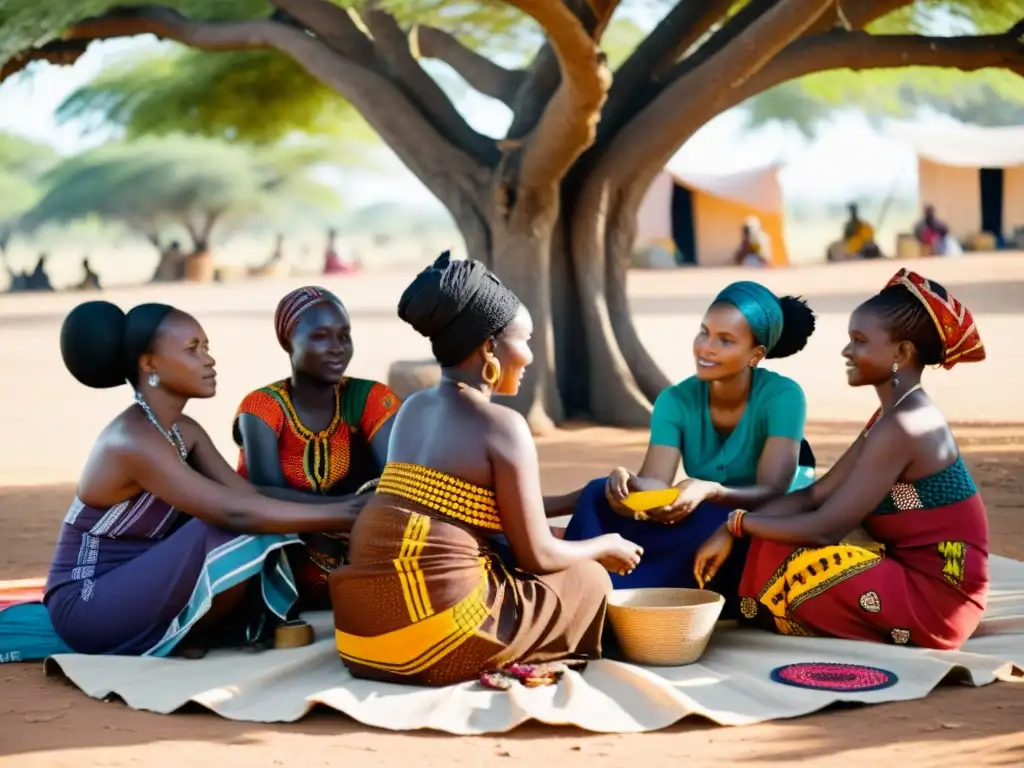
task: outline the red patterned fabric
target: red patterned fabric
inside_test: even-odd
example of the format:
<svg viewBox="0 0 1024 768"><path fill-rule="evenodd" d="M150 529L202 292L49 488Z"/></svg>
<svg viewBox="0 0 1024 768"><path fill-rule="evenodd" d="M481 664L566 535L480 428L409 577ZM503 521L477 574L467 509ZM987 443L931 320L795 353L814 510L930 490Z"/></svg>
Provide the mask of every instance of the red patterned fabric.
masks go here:
<svg viewBox="0 0 1024 768"><path fill-rule="evenodd" d="M887 282L886 288L900 284L921 301L928 310L943 342L944 356L942 367L948 370L958 363L977 362L985 359L986 352L972 314L965 306L951 295L943 286L916 273L903 268Z"/></svg>
<svg viewBox="0 0 1024 768"><path fill-rule="evenodd" d="M324 288L316 286L307 286L293 290L280 300L276 310L274 319L276 335L282 347L288 350L291 337L302 313L312 306L326 301L341 305L341 301L331 292Z"/></svg>

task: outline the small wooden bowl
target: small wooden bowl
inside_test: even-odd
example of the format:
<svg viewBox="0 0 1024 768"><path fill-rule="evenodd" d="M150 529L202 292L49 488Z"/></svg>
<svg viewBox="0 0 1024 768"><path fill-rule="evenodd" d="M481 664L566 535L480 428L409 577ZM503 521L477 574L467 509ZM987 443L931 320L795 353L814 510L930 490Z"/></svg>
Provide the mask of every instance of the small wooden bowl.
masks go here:
<svg viewBox="0 0 1024 768"><path fill-rule="evenodd" d="M304 620L296 620L282 623L276 627L274 637L274 649L296 648L311 645L314 641L314 632L312 626Z"/></svg>

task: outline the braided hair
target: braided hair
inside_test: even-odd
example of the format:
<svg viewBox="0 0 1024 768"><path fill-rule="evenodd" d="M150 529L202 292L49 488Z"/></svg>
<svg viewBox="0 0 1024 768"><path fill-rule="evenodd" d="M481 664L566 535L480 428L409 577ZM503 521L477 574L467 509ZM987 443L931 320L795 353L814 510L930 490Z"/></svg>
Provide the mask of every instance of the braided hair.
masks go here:
<svg viewBox="0 0 1024 768"><path fill-rule="evenodd" d="M942 364L945 355L943 342L929 310L921 301L902 285L891 285L862 304L859 309L869 310L878 317L894 342L908 341L914 345L918 362L923 366Z"/></svg>

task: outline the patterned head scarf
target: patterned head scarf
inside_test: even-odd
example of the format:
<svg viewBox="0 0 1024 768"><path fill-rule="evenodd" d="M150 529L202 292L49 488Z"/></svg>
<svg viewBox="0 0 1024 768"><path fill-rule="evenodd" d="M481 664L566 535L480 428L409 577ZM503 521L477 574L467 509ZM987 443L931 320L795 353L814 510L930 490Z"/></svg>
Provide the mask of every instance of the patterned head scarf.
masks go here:
<svg viewBox="0 0 1024 768"><path fill-rule="evenodd" d="M276 335L280 344L287 352L290 348L290 340L301 315L312 306L329 301L343 307L342 302L331 292L324 288L316 286L306 286L292 291L281 299L276 309L274 318Z"/></svg>
<svg viewBox="0 0 1024 768"><path fill-rule="evenodd" d="M765 346L766 350L770 352L782 336L784 325L784 316L778 297L771 291L759 283L748 281L739 281L729 285L718 294L713 303L725 302L734 305L746 318L756 342Z"/></svg>
<svg viewBox="0 0 1024 768"><path fill-rule="evenodd" d="M944 351L942 367L948 370L958 363L977 362L985 360L986 352L972 314L965 306L951 295L943 286L903 267L888 282L885 287L902 286L918 299L928 311L938 331Z"/></svg>

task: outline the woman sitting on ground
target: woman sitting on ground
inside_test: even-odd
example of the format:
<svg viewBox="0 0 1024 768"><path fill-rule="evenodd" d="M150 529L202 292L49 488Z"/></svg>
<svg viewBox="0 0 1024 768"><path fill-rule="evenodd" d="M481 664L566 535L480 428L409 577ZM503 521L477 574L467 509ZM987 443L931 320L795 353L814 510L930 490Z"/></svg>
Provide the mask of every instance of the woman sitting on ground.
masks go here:
<svg viewBox="0 0 1024 768"><path fill-rule="evenodd" d="M79 653L165 656L177 649L198 656L210 644L263 641L278 619L285 617L297 595L283 548L300 543L293 533L350 529L356 514L345 501L315 507L269 499L233 471L202 428L182 412L189 399L214 397L217 379L206 335L194 317L164 304L143 304L126 314L109 302L93 301L79 305L65 319L61 332L61 352L67 368L78 381L92 388L111 388L129 382L135 391L135 401L103 430L87 461L75 498L62 524L44 598L56 632L72 649Z"/></svg>
<svg viewBox="0 0 1024 768"><path fill-rule="evenodd" d="M311 286L294 290L281 300L275 313L276 335L291 361L291 376L249 393L240 403L233 427L234 440L240 449L238 473L277 498L310 503L336 503L342 496L354 502L359 491L379 477L386 459L393 418L401 401L386 385L375 381L344 376L354 354L350 318L342 302L328 290ZM289 558L296 576L301 610L328 609L327 575L347 559L347 534L312 534L304 536L306 552L290 551Z"/></svg>
<svg viewBox="0 0 1024 768"><path fill-rule="evenodd" d="M705 315L692 345L697 374L667 389L657 398L651 418L650 443L638 475L620 466L607 478L595 479L582 490L565 534L568 540L581 540L613 531L644 546L644 560L632 574L611 576L615 588L658 587L694 588L693 557L699 546L721 526L731 509L740 506L752 509L794 488L813 482L813 455L803 441L806 409L804 393L795 381L759 366L764 359L783 358L802 350L815 327L815 315L803 301L792 297L780 298L758 283L744 281L730 284L715 298ZM670 507L637 514L621 503L630 492L670 487L674 483L681 493ZM742 560L729 566L715 583L718 591L735 596ZM686 478L676 483L681 459Z"/></svg>
<svg viewBox="0 0 1024 768"><path fill-rule="evenodd" d="M410 684L444 685L477 678L482 672L520 663L600 656L607 595L611 588L606 570L631 571L640 560L642 548L613 534L582 542L565 542L554 537L546 524L536 449L525 419L512 409L490 402L493 395L515 395L532 356L528 345L533 323L525 307L481 262L451 259L446 252L408 286L397 308L400 317L430 339L434 355L442 367L441 383L408 398L395 420L388 459L374 498L365 506L351 534L350 564L330 574L338 653L355 677ZM504 533L521 570L510 568L493 550L490 539Z"/></svg>
<svg viewBox="0 0 1024 768"><path fill-rule="evenodd" d="M925 364L951 368L958 363L984 360L985 352L971 313L939 284L902 269L883 291L860 306L849 320L849 342L843 351L850 386L874 386L881 405L856 441L825 476L812 486L769 503L748 514L734 510L727 523L700 550L695 567L699 579L710 579L728 556L735 536L753 536L740 586L742 616L782 634L824 636L941 649L958 649L973 633L983 616L988 588L988 525L985 507L944 418L921 387L920 378ZM868 533L883 545L881 554L837 541L862 524Z"/></svg>

